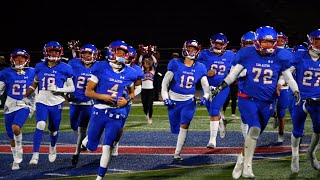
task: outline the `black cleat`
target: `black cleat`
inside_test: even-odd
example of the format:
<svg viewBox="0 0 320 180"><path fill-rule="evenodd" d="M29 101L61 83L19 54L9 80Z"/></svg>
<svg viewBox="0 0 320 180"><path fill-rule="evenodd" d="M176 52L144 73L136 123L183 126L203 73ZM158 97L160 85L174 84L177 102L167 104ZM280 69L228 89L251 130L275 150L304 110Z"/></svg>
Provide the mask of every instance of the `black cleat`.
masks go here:
<svg viewBox="0 0 320 180"><path fill-rule="evenodd" d="M87 151L86 145L85 147L82 143L80 147L81 151Z"/></svg>
<svg viewBox="0 0 320 180"><path fill-rule="evenodd" d="M75 166L77 165L79 157L79 155L73 155L73 156L71 160L72 165Z"/></svg>

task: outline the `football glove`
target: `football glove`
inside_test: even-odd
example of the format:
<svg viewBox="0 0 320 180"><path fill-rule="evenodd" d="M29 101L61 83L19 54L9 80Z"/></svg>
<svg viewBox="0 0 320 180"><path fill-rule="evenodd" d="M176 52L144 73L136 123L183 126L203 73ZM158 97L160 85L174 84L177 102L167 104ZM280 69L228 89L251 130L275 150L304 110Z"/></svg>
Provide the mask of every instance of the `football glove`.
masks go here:
<svg viewBox="0 0 320 180"><path fill-rule="evenodd" d="M295 96L296 101L295 105L299 105L299 104L301 100L300 92L299 91L295 91L293 94L294 98Z"/></svg>
<svg viewBox="0 0 320 180"><path fill-rule="evenodd" d="M205 97L203 97L199 99L198 100L197 104L199 104L201 106L205 105L205 104L207 100Z"/></svg>
<svg viewBox="0 0 320 180"><path fill-rule="evenodd" d="M172 108L174 105L175 104L174 101L173 101L170 99L165 99L164 101L164 105L170 108Z"/></svg>

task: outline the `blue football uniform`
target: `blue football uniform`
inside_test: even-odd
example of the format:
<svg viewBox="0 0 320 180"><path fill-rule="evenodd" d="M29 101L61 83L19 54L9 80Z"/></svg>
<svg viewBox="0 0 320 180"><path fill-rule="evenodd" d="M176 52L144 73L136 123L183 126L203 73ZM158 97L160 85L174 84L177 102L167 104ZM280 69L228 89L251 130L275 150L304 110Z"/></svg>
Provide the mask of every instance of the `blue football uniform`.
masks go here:
<svg viewBox="0 0 320 180"><path fill-rule="evenodd" d="M292 63L295 68L296 77L295 78L298 85L302 101L302 102L297 105L293 107L292 119L293 123L293 130L292 132L293 136L297 138L302 137L304 129L304 124L308 113L309 113L313 123L313 129L314 133L320 133L320 118L319 114L320 106L320 79L319 81L320 73L320 60L314 61L309 54L308 51L299 51L294 54L294 59Z"/></svg>
<svg viewBox="0 0 320 180"><path fill-rule="evenodd" d="M21 128L24 124L28 117L30 110L28 107L19 106L17 102L20 100L22 100L28 88L32 83L35 76L34 68L26 68L23 73L17 73L17 71L11 67L9 67L0 71L0 81L5 84L7 97L4 107L5 121L5 126L7 134L13 140L14 136L12 129L12 124L16 124Z"/></svg>
<svg viewBox="0 0 320 180"><path fill-rule="evenodd" d="M190 68L184 64L182 58L177 60L171 60L168 65L167 69L173 73L174 75L170 85L170 89L169 93L170 97L175 103L174 108L168 108L168 115L170 123L171 133L178 134L180 130L180 124L190 124L193 118L196 108L196 104L194 96L196 91L196 85L199 80L204 76L206 76L207 72L206 67L201 63L196 61Z"/></svg>
<svg viewBox="0 0 320 180"><path fill-rule="evenodd" d="M208 81L210 86L216 87L222 82L229 72L231 67L231 66L235 65L234 56L235 58L235 53L229 50L226 50L225 53L220 56L210 51L210 49L206 49L202 51L201 51L199 56L197 60L205 65L207 71L212 70L212 69L216 71L215 75L211 77L208 77ZM223 90L211 101L207 101L206 103L206 107L211 117L220 115L219 114L220 110L221 109L229 94L230 88L231 87L228 87Z"/></svg>
<svg viewBox="0 0 320 180"><path fill-rule="evenodd" d="M51 147L55 147L58 137L58 131L61 123L62 115L63 104L62 104L65 100L62 93L56 94L48 90L48 85L55 85L59 88L63 88L65 83L68 78L72 78L73 72L71 66L63 62L59 62L58 64L53 67L49 67L47 61L41 62L36 64L35 69L35 73L38 79L38 85L39 93L36 99L36 119L37 123L40 121L45 121L49 120L48 128L50 132L57 132L54 136L50 136L51 142ZM39 152L40 146L42 140L43 130L36 128L34 135L34 141L33 152Z"/></svg>
<svg viewBox="0 0 320 180"><path fill-rule="evenodd" d="M131 67L134 69L137 74L137 80L142 80L144 78L144 74L140 66L139 66L135 64L134 63ZM131 109L132 102L130 103L126 106L126 110L127 114L125 119L124 117L122 124L122 127L124 127L126 120ZM123 96L126 97L128 96L128 90L126 89L125 92L127 94Z"/></svg>
<svg viewBox="0 0 320 180"><path fill-rule="evenodd" d="M84 64L80 58L77 58L69 60L68 64L72 67L73 71L73 79L75 90L75 91L71 93L70 98L71 96L70 103L70 124L71 128L75 131L77 131L78 127L87 127L89 122L92 111L93 104L93 100L85 95L85 90L89 79L91 75L91 69L93 68L94 64L87 68Z"/></svg>
<svg viewBox="0 0 320 180"><path fill-rule="evenodd" d="M276 89L278 80L281 73L290 67L290 61L292 58L292 54L290 51L283 49L278 49L273 54L266 56L260 56L255 48L249 47L244 47L237 52L235 61L243 66L247 70L246 75L243 79L241 90L244 98L239 98L238 102L239 110L242 116L248 122L249 128L253 126L259 127L262 133L266 126L271 116L274 111L274 104L276 96Z"/></svg>
<svg viewBox="0 0 320 180"><path fill-rule="evenodd" d="M114 98L114 103L108 103L104 101L95 99L94 107L92 113L88 130L88 142L86 146L89 150L93 151L97 149L102 132L105 131L103 145L107 145L112 146L114 141L117 136L120 129L122 125L122 119L126 117L127 113L126 111L126 107L117 107L116 103L117 99L123 96L124 91L127 86L132 86L137 79L137 74L135 70L129 66L125 66L120 72L115 72L110 65L109 62L103 62L98 63L91 71L93 81L97 80L97 85L94 91L99 94L108 94Z"/></svg>

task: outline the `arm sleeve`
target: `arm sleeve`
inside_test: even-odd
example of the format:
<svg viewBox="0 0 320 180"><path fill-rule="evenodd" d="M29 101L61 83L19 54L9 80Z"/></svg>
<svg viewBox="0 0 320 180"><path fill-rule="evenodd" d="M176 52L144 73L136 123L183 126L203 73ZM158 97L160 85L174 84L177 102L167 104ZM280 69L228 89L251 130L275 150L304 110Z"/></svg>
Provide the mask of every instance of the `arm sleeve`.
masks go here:
<svg viewBox="0 0 320 180"><path fill-rule="evenodd" d="M208 81L207 76L203 76L201 79L201 83L204 93L203 98L204 96L207 100L209 98L210 92L209 85Z"/></svg>
<svg viewBox="0 0 320 180"><path fill-rule="evenodd" d="M5 83L2 81L0 81L0 96L4 93L5 89Z"/></svg>
<svg viewBox="0 0 320 180"><path fill-rule="evenodd" d="M59 88L59 90L57 91L67 93L74 92L75 90L74 84L72 78L67 78L66 83L65 81L64 86L63 88Z"/></svg>
<svg viewBox="0 0 320 180"><path fill-rule="evenodd" d="M136 86L135 85L134 94L136 96L141 93L142 89L142 86L140 85Z"/></svg>
<svg viewBox="0 0 320 180"><path fill-rule="evenodd" d="M297 91L299 91L298 86L292 75L291 70L290 72L290 68L288 68L288 69L282 72L283 77L285 81L289 84L290 89L294 92Z"/></svg>
<svg viewBox="0 0 320 180"><path fill-rule="evenodd" d="M283 76L282 74L279 78L278 83L278 84L282 85L281 86L285 84L285 81Z"/></svg>
<svg viewBox="0 0 320 180"><path fill-rule="evenodd" d="M238 77L241 72L244 68L241 64L237 64L236 67L235 65L233 69L232 67L232 70L227 76L224 80L228 85L232 84Z"/></svg>
<svg viewBox="0 0 320 180"><path fill-rule="evenodd" d="M169 98L168 90L169 86L170 83L174 76L173 72L169 71L167 71L163 79L162 84L161 93L163 101L164 100Z"/></svg>

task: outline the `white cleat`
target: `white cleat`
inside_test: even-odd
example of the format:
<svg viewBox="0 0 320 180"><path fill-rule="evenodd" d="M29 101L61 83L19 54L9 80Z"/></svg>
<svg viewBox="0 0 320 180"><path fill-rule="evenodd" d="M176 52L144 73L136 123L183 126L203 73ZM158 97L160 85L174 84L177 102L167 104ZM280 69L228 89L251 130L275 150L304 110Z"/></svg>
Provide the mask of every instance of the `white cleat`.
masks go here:
<svg viewBox="0 0 320 180"><path fill-rule="evenodd" d="M174 154L174 160L177 161L183 161L183 159L180 154Z"/></svg>
<svg viewBox="0 0 320 180"><path fill-rule="evenodd" d="M39 158L39 154L33 154L32 158L29 163L31 165L37 165L38 163Z"/></svg>
<svg viewBox="0 0 320 180"><path fill-rule="evenodd" d="M226 133L226 128L225 123L222 118L220 118L219 123L220 137L220 138L224 138Z"/></svg>
<svg viewBox="0 0 320 180"><path fill-rule="evenodd" d="M212 149L216 148L216 143L210 143L210 141L207 145L207 148Z"/></svg>
<svg viewBox="0 0 320 180"><path fill-rule="evenodd" d="M17 163L13 162L12 165L12 170L19 170L20 168L19 163Z"/></svg>
<svg viewBox="0 0 320 180"><path fill-rule="evenodd" d="M240 178L241 175L243 170L243 162L244 158L242 154L239 154L237 160L236 164L233 170L232 175L233 179L237 179Z"/></svg>
<svg viewBox="0 0 320 180"><path fill-rule="evenodd" d="M278 138L277 142L279 143L283 143L284 139L284 135L282 135L278 134Z"/></svg>
<svg viewBox="0 0 320 180"><path fill-rule="evenodd" d="M150 118L148 118L147 122L148 120L148 124L152 124L153 120Z"/></svg>
<svg viewBox="0 0 320 180"><path fill-rule="evenodd" d="M114 146L111 153L112 156L118 156L118 146Z"/></svg>
<svg viewBox="0 0 320 180"><path fill-rule="evenodd" d="M56 146L52 147L50 145L49 150L50 150L49 155L48 157L50 162L54 162L55 161L57 156L56 151Z"/></svg>
<svg viewBox="0 0 320 180"><path fill-rule="evenodd" d="M299 171L299 156L292 156L291 163L291 169L292 173L298 173Z"/></svg>
<svg viewBox="0 0 320 180"><path fill-rule="evenodd" d="M245 167L243 167L242 177L246 178L250 178L251 179L255 178L255 174L254 176L252 169L252 165L250 164L249 164Z"/></svg>
<svg viewBox="0 0 320 180"><path fill-rule="evenodd" d="M231 120L238 120L240 118L235 115L237 114L232 114L231 116Z"/></svg>
<svg viewBox="0 0 320 180"><path fill-rule="evenodd" d="M14 159L14 163L19 164L23 161L23 156L22 158L23 154L23 150L21 147L21 149L16 151L16 155Z"/></svg>
<svg viewBox="0 0 320 180"><path fill-rule="evenodd" d="M307 153L309 160L310 158L311 166L316 170L320 170L320 164L315 155L316 154L312 154L314 153L308 151Z"/></svg>

